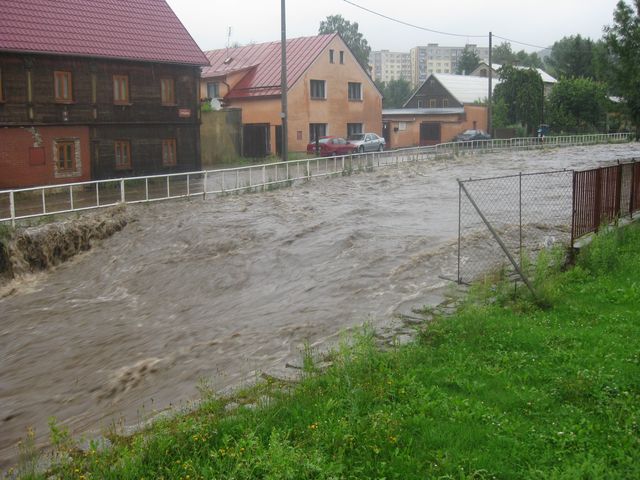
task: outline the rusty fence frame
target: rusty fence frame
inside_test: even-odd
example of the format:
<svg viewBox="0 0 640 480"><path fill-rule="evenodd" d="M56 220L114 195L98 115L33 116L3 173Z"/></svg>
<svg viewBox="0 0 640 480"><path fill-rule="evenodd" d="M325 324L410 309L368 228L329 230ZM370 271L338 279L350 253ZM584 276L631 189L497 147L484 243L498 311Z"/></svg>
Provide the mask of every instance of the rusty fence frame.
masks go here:
<svg viewBox="0 0 640 480"><path fill-rule="evenodd" d="M627 216L631 218L640 208L640 163L635 158L628 162L620 163L616 165L580 171L574 171L573 178L573 195L571 237L571 247L575 245L576 240L591 233L596 233L603 226L616 221L620 218Z"/></svg>

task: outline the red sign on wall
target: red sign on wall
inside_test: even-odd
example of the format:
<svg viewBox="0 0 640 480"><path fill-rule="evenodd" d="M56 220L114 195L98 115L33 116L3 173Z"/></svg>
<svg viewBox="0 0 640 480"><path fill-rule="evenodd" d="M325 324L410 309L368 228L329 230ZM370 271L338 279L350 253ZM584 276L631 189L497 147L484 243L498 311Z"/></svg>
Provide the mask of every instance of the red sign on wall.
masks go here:
<svg viewBox="0 0 640 480"><path fill-rule="evenodd" d="M190 118L191 116L191 109L188 109L182 108L178 110L178 114L179 118Z"/></svg>

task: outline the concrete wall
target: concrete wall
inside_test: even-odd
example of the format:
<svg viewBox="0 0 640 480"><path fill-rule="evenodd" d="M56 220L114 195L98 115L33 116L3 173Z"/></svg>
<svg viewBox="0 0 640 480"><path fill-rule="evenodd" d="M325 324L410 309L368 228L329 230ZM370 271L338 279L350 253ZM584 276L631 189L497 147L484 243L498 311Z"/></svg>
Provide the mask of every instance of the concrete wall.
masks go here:
<svg viewBox="0 0 640 480"><path fill-rule="evenodd" d="M238 109L232 109L230 110L224 110L208 112L203 112L201 119L202 121L200 135L201 139L201 152L202 168L206 169L214 167L221 163L228 163L234 161L240 155L242 120L242 112Z"/></svg>

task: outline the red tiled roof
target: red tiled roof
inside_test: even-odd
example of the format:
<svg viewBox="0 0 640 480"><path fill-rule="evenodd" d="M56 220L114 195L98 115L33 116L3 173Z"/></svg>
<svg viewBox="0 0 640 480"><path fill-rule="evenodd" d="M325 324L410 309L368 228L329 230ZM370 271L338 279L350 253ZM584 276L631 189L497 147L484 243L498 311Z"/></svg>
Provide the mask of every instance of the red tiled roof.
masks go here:
<svg viewBox="0 0 640 480"><path fill-rule="evenodd" d="M214 50L205 52L211 66L203 69L202 78L222 77L239 71L250 70L245 76L232 90L226 97L231 99L236 98L271 96L277 96L281 94L281 42L271 42L235 48ZM338 34L328 34L311 37L304 37L287 40L287 88L291 87L310 66L313 62Z"/></svg>
<svg viewBox="0 0 640 480"><path fill-rule="evenodd" d="M164 0L0 0L0 51L12 51L110 58L194 65L209 65L205 56L177 17Z"/></svg>

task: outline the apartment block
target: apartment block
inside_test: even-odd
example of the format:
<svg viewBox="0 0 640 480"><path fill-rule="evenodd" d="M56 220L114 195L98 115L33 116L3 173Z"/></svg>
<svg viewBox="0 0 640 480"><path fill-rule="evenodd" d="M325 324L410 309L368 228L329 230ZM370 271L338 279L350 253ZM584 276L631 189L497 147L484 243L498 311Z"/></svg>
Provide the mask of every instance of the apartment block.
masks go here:
<svg viewBox="0 0 640 480"><path fill-rule="evenodd" d="M474 44L470 44L460 47L455 47L441 46L436 43L430 43L425 46L419 46L415 47L410 50L411 75L411 81L414 86L418 86L424 82L430 74L436 73L447 74L455 74L458 66L458 62L466 47L472 49L477 53L481 60L487 62L489 55L489 51L488 47L479 47Z"/></svg>
<svg viewBox="0 0 640 480"><path fill-rule="evenodd" d="M412 67L410 54L402 52L391 52L387 50L371 52L370 57L370 63L372 67L372 75L374 80L386 82L398 79L403 79L411 82L411 77Z"/></svg>

